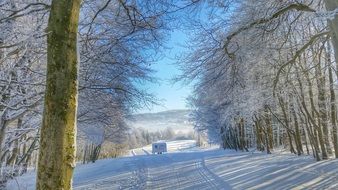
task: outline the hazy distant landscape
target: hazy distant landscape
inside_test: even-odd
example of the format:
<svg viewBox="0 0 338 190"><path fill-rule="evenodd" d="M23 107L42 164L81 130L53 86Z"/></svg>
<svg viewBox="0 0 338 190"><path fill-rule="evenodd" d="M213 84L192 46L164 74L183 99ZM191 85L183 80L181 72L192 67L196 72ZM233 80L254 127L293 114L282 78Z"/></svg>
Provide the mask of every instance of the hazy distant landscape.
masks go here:
<svg viewBox="0 0 338 190"><path fill-rule="evenodd" d="M150 132L155 132L159 130L164 130L169 127L173 129L176 133L185 133L189 132L193 130L193 126L191 122L189 122L189 115L191 111L189 110L170 110L168 111L153 113L147 113L137 114L133 116L134 117L129 120L128 119L128 123L131 127L138 128L143 128L149 131Z"/></svg>

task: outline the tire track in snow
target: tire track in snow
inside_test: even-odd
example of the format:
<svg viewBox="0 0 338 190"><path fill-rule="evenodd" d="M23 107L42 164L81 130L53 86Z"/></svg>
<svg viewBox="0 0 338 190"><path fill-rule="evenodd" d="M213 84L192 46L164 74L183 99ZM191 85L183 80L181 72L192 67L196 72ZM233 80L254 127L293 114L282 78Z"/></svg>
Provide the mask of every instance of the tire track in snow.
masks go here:
<svg viewBox="0 0 338 190"><path fill-rule="evenodd" d="M179 171L179 169L178 169L176 164L173 164L173 168L175 175L178 187L181 187L182 186L181 179ZM164 156L169 160L170 160L171 163L174 163L175 161L167 155Z"/></svg>
<svg viewBox="0 0 338 190"><path fill-rule="evenodd" d="M212 179L214 178L206 173L208 172L205 172L204 167L202 165L201 161L197 161L199 162L195 162L195 164L194 164L197 171L201 177L203 181L201 181L207 183L209 187L213 187L210 189L218 189L218 185L215 183L215 179Z"/></svg>
<svg viewBox="0 0 338 190"><path fill-rule="evenodd" d="M144 158L142 157L133 157L133 161L131 162L127 165L125 166L131 168L132 171L130 175L122 180L121 179L118 183L119 185L119 189L134 189L141 190L146 189L146 183L148 176L148 169L145 164Z"/></svg>
<svg viewBox="0 0 338 190"><path fill-rule="evenodd" d="M213 189L232 189L226 183L208 169L206 165L203 157L188 159L184 158L184 154L169 154L155 155L151 154L144 148L140 148L131 150L132 156L130 161L125 166L129 172L117 177L117 176L94 182L90 188L82 188L85 189L134 189L140 190L147 189L169 189Z"/></svg>
<svg viewBox="0 0 338 190"><path fill-rule="evenodd" d="M153 168L150 168L148 181L147 184L146 189L218 189L216 190L225 189L231 189L231 187L227 184L222 181L205 166L204 159L200 160L182 161L177 160L173 160L170 156L166 155L162 155L153 160L152 159ZM165 165L162 164L165 163Z"/></svg>
<svg viewBox="0 0 338 190"><path fill-rule="evenodd" d="M166 154L161 154L163 155L151 155L152 159L147 162L149 164L148 168L149 170L148 175L148 179L146 185L146 189L173 189L173 187L177 187L178 183L180 183L179 178L179 176L176 168L172 165L173 161L173 160L169 158Z"/></svg>
<svg viewBox="0 0 338 190"><path fill-rule="evenodd" d="M219 189L228 190L233 188L222 179L211 171L208 168L205 163L205 161L204 157L202 157L200 162L199 162L201 166L200 169L200 171L208 178L204 178L209 180L206 180L211 184L215 186L215 189Z"/></svg>

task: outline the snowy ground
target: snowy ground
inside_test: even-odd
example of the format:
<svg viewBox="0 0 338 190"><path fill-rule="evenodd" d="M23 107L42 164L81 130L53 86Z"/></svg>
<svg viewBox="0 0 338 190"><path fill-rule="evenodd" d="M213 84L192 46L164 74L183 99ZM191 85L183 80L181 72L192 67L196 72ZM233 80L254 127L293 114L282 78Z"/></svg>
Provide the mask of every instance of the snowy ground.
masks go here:
<svg viewBox="0 0 338 190"><path fill-rule="evenodd" d="M263 153L239 152L218 150L214 149L202 150L195 147L193 141L174 141L169 143L169 153L160 155L154 155L150 154L150 146L139 149L132 150L129 157L114 159L97 161L95 164L81 165L76 168L74 176L74 190L111 189L202 189L315 189L338 189L338 160L332 160L319 162L315 162L311 157L298 157L294 155L278 153L267 155ZM28 174L18 178L17 183L13 181L8 185L8 189L18 189L18 184L21 190L26 189L34 189L35 178L33 174Z"/></svg>

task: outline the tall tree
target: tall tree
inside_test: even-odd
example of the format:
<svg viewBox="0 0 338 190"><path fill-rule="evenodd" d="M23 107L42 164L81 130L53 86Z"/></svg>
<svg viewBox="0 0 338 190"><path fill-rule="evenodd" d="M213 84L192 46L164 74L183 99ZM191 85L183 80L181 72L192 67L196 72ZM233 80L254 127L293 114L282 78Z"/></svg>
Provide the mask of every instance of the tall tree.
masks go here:
<svg viewBox="0 0 338 190"><path fill-rule="evenodd" d="M43 121L41 131L40 149L39 158L37 180L37 189L71 189L73 170L75 162L76 119L78 84L77 78L78 72L77 37L80 6L80 0L53 0L52 2L50 15L48 23L47 52L47 74L45 100L44 106Z"/></svg>
<svg viewBox="0 0 338 190"><path fill-rule="evenodd" d="M335 58L337 63L338 57L338 10L338 1L336 0L325 0L326 9L329 11L334 11L332 19L329 19L329 26L331 31L332 41L335 51Z"/></svg>

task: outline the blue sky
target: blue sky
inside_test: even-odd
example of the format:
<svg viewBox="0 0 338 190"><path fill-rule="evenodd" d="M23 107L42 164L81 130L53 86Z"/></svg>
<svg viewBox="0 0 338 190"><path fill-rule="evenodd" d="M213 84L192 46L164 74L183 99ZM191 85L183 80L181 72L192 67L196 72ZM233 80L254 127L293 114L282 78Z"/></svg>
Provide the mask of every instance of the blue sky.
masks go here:
<svg viewBox="0 0 338 190"><path fill-rule="evenodd" d="M140 110L139 113L157 112L176 109L189 109L186 100L187 97L192 94L192 85L188 85L179 83L172 84L171 79L176 76L182 74L178 68L179 67L174 64L178 61L176 57L188 52L185 47L187 43L192 37L188 35L192 32L191 28L184 26L180 26L180 21L175 24L174 20L174 25L170 34L170 38L166 42L165 46L167 47L162 54L164 55L162 59L159 59L156 63L152 65L152 69L156 71L154 77L158 78L158 83L148 83L143 87L149 92L154 94L158 99L162 100L160 106L154 106L149 109L145 108ZM210 24L210 21L208 17L208 10L205 6L203 10L202 8L197 14L193 14L192 18L200 21L206 24ZM186 16L188 16L188 12L183 11L176 14L178 20Z"/></svg>
<svg viewBox="0 0 338 190"><path fill-rule="evenodd" d="M156 73L153 75L159 80L158 83L148 83L144 86L149 92L154 94L158 99L162 100L161 105L157 106L153 106L151 109L145 108L139 111L140 113L153 112L157 112L175 109L188 109L186 102L186 98L190 95L191 91L191 86L187 85L183 85L178 83L173 84L171 80L172 78L181 73L177 66L175 64L177 61L176 57L185 51L185 49L183 46L188 39L187 35L182 31L176 29L171 32L170 37L165 46L169 48L164 50L163 54L164 56L152 65L152 69L154 69Z"/></svg>

